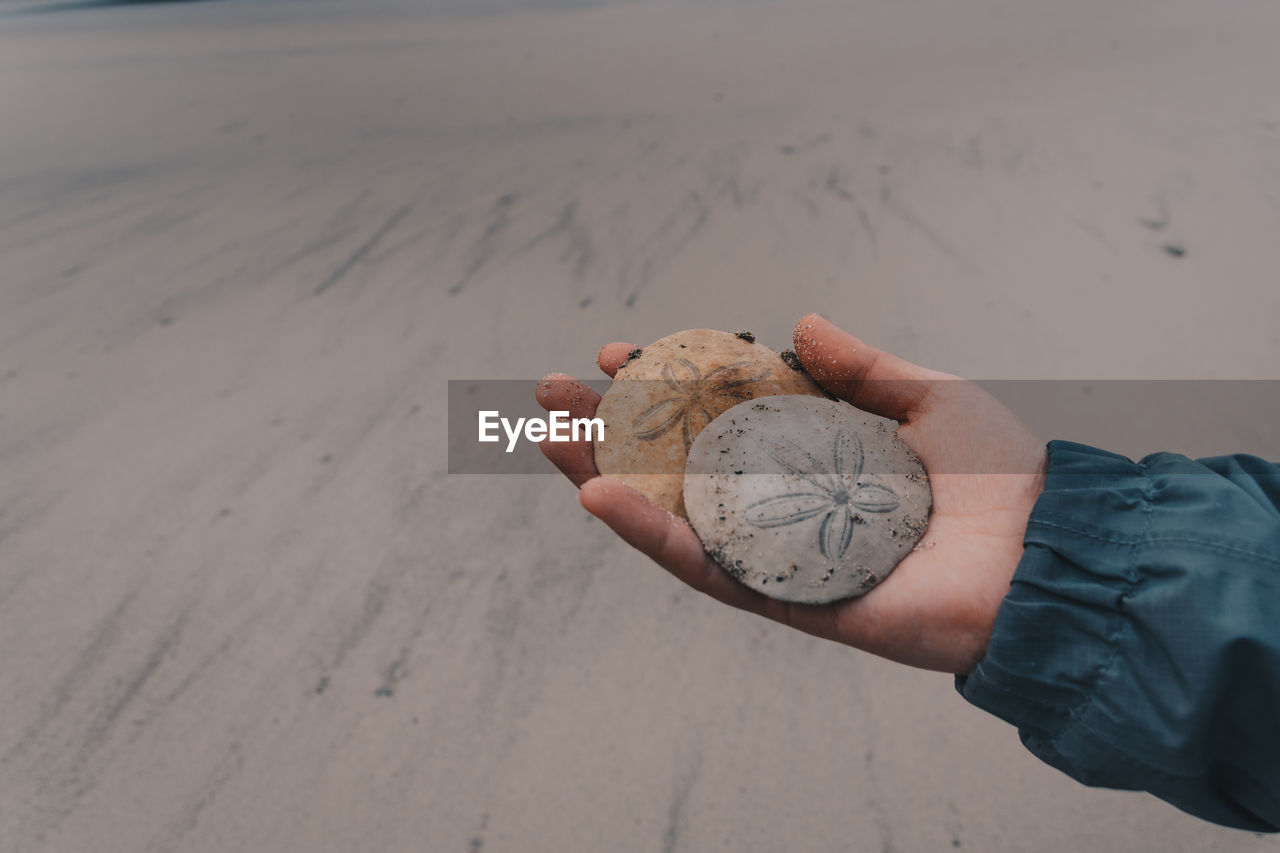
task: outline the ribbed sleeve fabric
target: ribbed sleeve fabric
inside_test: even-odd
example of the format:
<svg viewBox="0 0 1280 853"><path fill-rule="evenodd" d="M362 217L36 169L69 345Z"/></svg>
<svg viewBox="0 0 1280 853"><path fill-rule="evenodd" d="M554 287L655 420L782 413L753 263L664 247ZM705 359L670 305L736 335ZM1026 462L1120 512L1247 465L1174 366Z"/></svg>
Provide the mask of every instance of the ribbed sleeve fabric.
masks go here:
<svg viewBox="0 0 1280 853"><path fill-rule="evenodd" d="M1174 454L1156 454L1138 461L1070 442L1050 442L1046 488L1034 507L1026 532L1024 554L999 613L986 655L969 675L957 678L957 687L965 699L1015 725L1025 746L1037 756L1086 785L1147 791L1194 815L1225 825L1258 831L1280 831L1280 474L1279 466L1244 455L1196 461Z"/></svg>

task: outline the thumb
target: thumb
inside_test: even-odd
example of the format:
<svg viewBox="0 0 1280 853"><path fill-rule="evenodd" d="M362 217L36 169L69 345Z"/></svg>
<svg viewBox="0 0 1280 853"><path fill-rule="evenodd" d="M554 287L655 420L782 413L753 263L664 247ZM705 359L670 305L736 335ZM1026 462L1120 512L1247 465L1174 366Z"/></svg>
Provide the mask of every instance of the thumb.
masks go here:
<svg viewBox="0 0 1280 853"><path fill-rule="evenodd" d="M878 349L843 331L818 314L808 314L799 321L793 334L794 348L809 374L827 390L863 410L900 421L908 419L923 408L934 382L952 377L916 365Z"/></svg>

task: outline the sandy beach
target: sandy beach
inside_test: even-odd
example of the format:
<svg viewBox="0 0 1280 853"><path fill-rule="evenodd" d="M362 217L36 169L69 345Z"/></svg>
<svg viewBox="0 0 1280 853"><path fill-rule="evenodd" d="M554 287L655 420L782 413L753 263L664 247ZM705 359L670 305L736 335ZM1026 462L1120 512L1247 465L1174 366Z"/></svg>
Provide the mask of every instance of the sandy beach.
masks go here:
<svg viewBox="0 0 1280 853"><path fill-rule="evenodd" d="M596 347L617 338L643 344L681 328L752 329L763 344L786 348L796 317L817 310L870 341L922 364L980 379L1279 379L1280 6L1267 2L820 2L461 5L211 1L15 11L42 3L0 5L0 786L0 850L7 851L851 851L1278 851L1277 840L1208 825L1146 795L1086 789L1026 753L1012 728L963 702L948 676L906 669L726 609L683 588L587 516L558 476L449 477L444 446L448 379L533 379L554 370L593 378ZM1082 418L1067 435L1134 455L1160 449L1280 454L1274 421L1203 406L1203 417L1162 424L1159 447L1131 423Z"/></svg>

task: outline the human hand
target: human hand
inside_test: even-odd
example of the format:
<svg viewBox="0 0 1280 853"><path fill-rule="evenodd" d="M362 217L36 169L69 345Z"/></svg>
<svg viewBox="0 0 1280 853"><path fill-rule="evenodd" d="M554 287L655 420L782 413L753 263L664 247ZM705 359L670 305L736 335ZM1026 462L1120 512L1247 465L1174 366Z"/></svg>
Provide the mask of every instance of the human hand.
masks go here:
<svg viewBox="0 0 1280 853"><path fill-rule="evenodd" d="M721 601L816 635L914 666L962 674L969 672L984 654L999 607L1022 554L1022 541L1030 511L1044 484L1045 445L1009 410L973 383L915 365L862 343L814 313L801 319L794 332L794 347L809 374L828 391L861 409L899 421L898 435L918 454L930 474L933 506L924 538L887 579L863 596L823 605L796 604L768 598L738 583L706 554L694 529L623 483L598 475L590 442L540 444L545 455L580 488L580 502L625 540L685 583ZM540 381L536 398L547 410L568 410L572 417L592 417L601 396L569 376L554 373ZM612 378L635 346L613 342L600 350L598 365Z"/></svg>

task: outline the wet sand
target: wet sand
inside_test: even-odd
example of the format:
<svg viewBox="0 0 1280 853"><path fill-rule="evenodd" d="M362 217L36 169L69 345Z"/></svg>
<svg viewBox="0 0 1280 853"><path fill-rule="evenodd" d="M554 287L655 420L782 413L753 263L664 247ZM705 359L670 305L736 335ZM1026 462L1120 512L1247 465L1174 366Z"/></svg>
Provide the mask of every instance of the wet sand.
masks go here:
<svg viewBox="0 0 1280 853"><path fill-rule="evenodd" d="M815 309L891 351L938 368L980 378L1280 378L1276 234L1280 232L1279 9L1272 3L963 3L634 4L455 16L394 5L247 4L233 1L93 9L0 18L0 673L0 849L17 851L704 850L1275 851L1275 841L1205 825L1145 795L1087 790L1029 756L1010 727L963 703L947 676L906 670L722 608L681 588L579 511L570 486L552 477L448 477L444 449L446 379L534 378L553 369L591 375L596 345L616 338L645 343L682 327L753 329L762 343L785 348L794 318ZM1275 430L1225 413L1185 441L1202 452L1255 449ZM1086 438L1132 453L1153 450L1102 424Z"/></svg>

